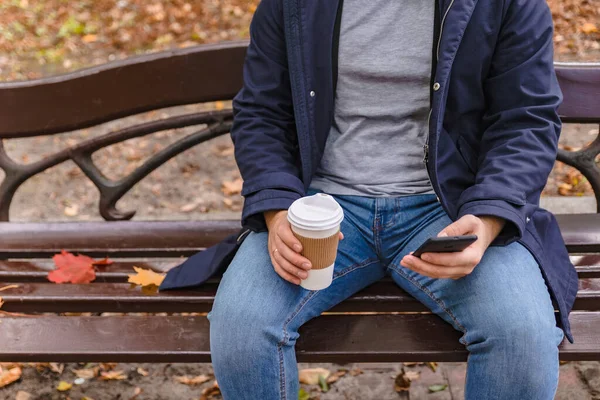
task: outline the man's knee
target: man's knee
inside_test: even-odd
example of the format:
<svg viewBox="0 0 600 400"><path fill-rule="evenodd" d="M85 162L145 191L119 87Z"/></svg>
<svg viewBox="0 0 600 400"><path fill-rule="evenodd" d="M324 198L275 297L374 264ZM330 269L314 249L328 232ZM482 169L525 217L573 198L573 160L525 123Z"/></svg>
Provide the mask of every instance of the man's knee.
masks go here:
<svg viewBox="0 0 600 400"><path fill-rule="evenodd" d="M494 349L506 354L513 353L522 354L542 352L555 352L558 345L562 339L562 332L556 325L554 314L551 310L539 309L534 305L527 305L523 304L518 307L511 309L497 306L496 310L481 314L477 320L467 331L465 338L470 351L483 347L489 350Z"/></svg>

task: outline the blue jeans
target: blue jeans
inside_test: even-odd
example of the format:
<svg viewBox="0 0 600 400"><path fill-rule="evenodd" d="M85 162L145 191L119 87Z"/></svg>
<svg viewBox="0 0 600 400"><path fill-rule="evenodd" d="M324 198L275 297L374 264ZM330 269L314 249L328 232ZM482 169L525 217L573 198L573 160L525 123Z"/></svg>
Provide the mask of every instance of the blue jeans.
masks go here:
<svg viewBox="0 0 600 400"><path fill-rule="evenodd" d="M554 397L558 381L558 344L562 341L563 333L556 325L551 299L538 265L528 250L518 243L502 247L490 247L473 273L459 280L428 278L399 265L403 256L414 250L429 237L437 235L451 221L432 194L402 197L374 198L355 196L334 196L346 213L341 229L346 238L340 242L332 286L322 291L309 291L281 279L273 270L267 248L267 233L251 233L243 243L224 276L218 290L213 308L209 315L211 351L215 374L225 399L294 400L298 398L299 382L294 346L300 326L362 289L388 275L401 287L462 333L461 341L469 351L465 394L467 399L547 400Z"/></svg>

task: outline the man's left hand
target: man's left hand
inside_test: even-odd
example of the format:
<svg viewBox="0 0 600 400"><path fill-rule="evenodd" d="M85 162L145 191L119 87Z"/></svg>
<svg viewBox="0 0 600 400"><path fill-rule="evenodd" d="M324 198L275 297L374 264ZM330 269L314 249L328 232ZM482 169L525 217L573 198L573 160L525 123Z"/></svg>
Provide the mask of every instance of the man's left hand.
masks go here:
<svg viewBox="0 0 600 400"><path fill-rule="evenodd" d="M461 252L447 253L423 253L419 259L411 254L404 257L401 261L401 265L418 273L432 278L447 279L459 279L472 273L481 260L486 250L504 227L505 220L495 217L487 216L477 217L473 215L466 215L448 226L438 234L438 237L448 236L477 235L478 240Z"/></svg>

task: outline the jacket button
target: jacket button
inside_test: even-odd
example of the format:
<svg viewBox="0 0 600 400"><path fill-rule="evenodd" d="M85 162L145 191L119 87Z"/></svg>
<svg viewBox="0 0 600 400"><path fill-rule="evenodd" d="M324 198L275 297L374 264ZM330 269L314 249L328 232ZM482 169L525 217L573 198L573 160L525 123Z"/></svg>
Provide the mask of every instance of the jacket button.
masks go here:
<svg viewBox="0 0 600 400"><path fill-rule="evenodd" d="M441 85L437 82L435 82L433 86L433 90L436 91L438 91L440 89Z"/></svg>
<svg viewBox="0 0 600 400"><path fill-rule="evenodd" d="M315 97L316 94L315 91L310 91L309 95L311 96L309 97Z"/></svg>

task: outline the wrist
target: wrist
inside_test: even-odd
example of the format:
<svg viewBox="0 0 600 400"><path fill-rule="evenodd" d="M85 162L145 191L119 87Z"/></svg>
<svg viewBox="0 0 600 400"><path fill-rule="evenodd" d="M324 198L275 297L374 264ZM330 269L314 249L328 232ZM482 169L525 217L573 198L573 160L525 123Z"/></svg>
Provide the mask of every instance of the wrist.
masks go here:
<svg viewBox="0 0 600 400"><path fill-rule="evenodd" d="M505 226L506 222L503 218L492 216L480 216L479 218L483 223L486 229L488 236L488 240L490 244L495 240Z"/></svg>
<svg viewBox="0 0 600 400"><path fill-rule="evenodd" d="M267 227L268 230L270 230L272 225L274 221L278 220L279 218L287 213L287 210L270 210L263 213Z"/></svg>

